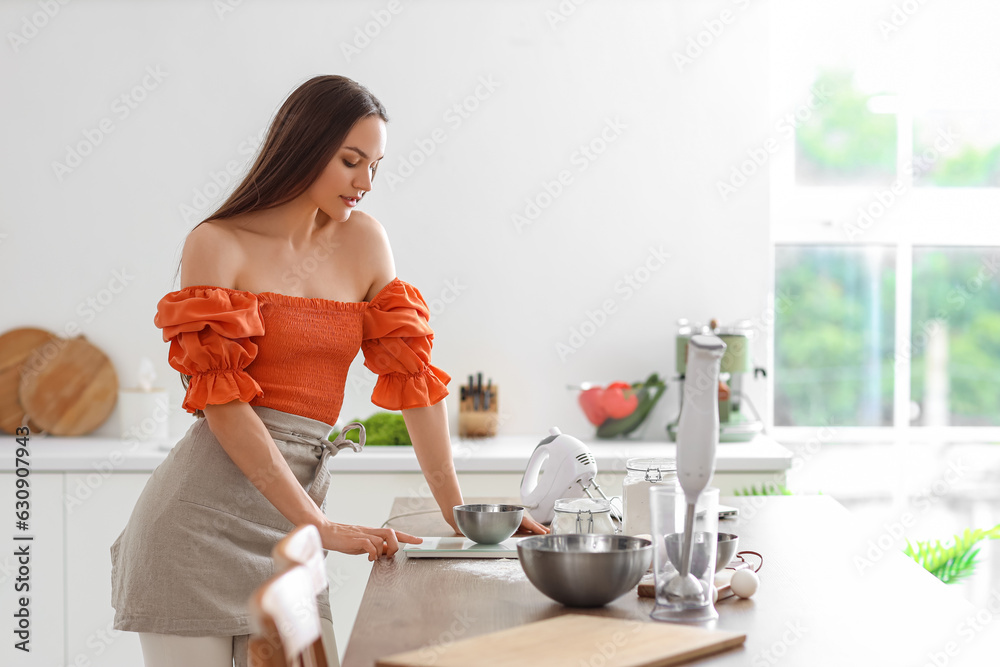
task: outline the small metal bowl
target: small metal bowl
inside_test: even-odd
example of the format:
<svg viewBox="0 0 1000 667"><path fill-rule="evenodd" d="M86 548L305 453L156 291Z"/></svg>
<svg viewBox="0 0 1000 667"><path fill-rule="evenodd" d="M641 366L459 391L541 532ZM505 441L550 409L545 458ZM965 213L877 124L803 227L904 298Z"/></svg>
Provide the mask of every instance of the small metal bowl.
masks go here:
<svg viewBox="0 0 1000 667"><path fill-rule="evenodd" d="M738 548L738 535L727 533L718 533L716 567L716 573L721 572L736 555Z"/></svg>
<svg viewBox="0 0 1000 667"><path fill-rule="evenodd" d="M715 566L715 573L722 571L736 555L738 544L738 536L730 533L718 533ZM683 533L675 533L664 536L668 558L675 568L680 569L682 551ZM702 578L708 566L708 557L707 548L693 548L690 571L697 578ZM693 537L696 545L704 545L708 533L694 533Z"/></svg>
<svg viewBox="0 0 1000 667"><path fill-rule="evenodd" d="M497 544L511 537L520 526L525 508L519 505L497 504L467 504L453 507L453 514L459 530L469 539L479 544Z"/></svg>
<svg viewBox="0 0 1000 667"><path fill-rule="evenodd" d="M652 542L646 539L620 535L594 534L551 534L524 538L518 545L519 561L528 579L541 592L555 601L571 607L600 607L616 599L637 585L649 567L652 555Z"/></svg>

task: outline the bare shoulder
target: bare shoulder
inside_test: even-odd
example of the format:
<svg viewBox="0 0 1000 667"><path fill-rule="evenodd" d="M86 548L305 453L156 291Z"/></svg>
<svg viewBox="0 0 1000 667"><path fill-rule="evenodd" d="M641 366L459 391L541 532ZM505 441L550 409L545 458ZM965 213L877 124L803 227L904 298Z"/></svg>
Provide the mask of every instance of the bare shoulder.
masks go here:
<svg viewBox="0 0 1000 667"><path fill-rule="evenodd" d="M379 240L384 239L385 243L388 244L388 238L384 228L380 222L371 215L363 211L356 211L352 211L348 219L344 224L349 227L353 235L358 235L368 241Z"/></svg>
<svg viewBox="0 0 1000 667"><path fill-rule="evenodd" d="M199 225L189 233L185 241L182 253L181 270L181 287L200 285L208 285L224 287L233 287L243 258L243 251L237 234L226 225L210 220Z"/></svg>
<svg viewBox="0 0 1000 667"><path fill-rule="evenodd" d="M361 250L359 254L365 257L364 264L371 273L369 288L364 300L371 300L382 288L396 277L394 260L388 236L384 228L379 221L369 214L361 211L353 211L348 221L351 226L352 243Z"/></svg>

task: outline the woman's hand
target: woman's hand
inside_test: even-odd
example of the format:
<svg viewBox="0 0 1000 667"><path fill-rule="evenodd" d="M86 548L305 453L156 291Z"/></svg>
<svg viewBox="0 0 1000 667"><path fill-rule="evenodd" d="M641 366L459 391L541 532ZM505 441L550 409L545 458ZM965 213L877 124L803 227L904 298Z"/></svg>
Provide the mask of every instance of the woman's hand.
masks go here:
<svg viewBox="0 0 1000 667"><path fill-rule="evenodd" d="M367 553L369 561L374 561L383 555L391 557L399 550L399 543L419 544L423 539L388 528L372 528L330 522L320 528L322 545L324 549L336 551L352 555Z"/></svg>
<svg viewBox="0 0 1000 667"><path fill-rule="evenodd" d="M533 520L528 515L523 515L521 524L515 534L516 535L545 534L550 533L549 529Z"/></svg>

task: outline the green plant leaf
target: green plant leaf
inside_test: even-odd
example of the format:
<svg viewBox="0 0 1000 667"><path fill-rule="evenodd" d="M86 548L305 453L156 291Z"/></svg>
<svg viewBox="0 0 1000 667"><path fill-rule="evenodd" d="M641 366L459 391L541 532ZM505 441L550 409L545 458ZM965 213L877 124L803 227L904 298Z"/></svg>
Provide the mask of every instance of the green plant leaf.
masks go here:
<svg viewBox="0 0 1000 667"><path fill-rule="evenodd" d="M762 483L759 488L755 485L739 490L734 490L733 495L738 496L760 496L783 495L793 495L793 492L788 489L785 485L780 485L772 482Z"/></svg>
<svg viewBox="0 0 1000 667"><path fill-rule="evenodd" d="M918 541L911 544L909 539L903 553L912 559L933 575L946 584L954 583L971 575L974 571L980 549L976 546L984 539L1000 539L1000 523L989 530L966 528L961 535L955 534L949 544L936 540Z"/></svg>

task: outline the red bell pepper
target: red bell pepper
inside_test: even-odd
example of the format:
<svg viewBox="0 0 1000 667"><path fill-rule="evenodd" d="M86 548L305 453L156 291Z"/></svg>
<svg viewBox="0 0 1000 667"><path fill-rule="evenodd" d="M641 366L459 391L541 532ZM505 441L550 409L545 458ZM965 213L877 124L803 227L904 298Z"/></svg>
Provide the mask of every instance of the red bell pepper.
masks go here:
<svg viewBox="0 0 1000 667"><path fill-rule="evenodd" d="M601 398L601 404L608 417L615 419L620 419L629 416L637 409L640 399L630 384L622 382L614 382L604 389Z"/></svg>
<svg viewBox="0 0 1000 667"><path fill-rule="evenodd" d="M578 401L586 416L589 421L596 426L600 426L609 417L603 405L603 398L604 390L599 387L593 387L581 392L578 396Z"/></svg>

